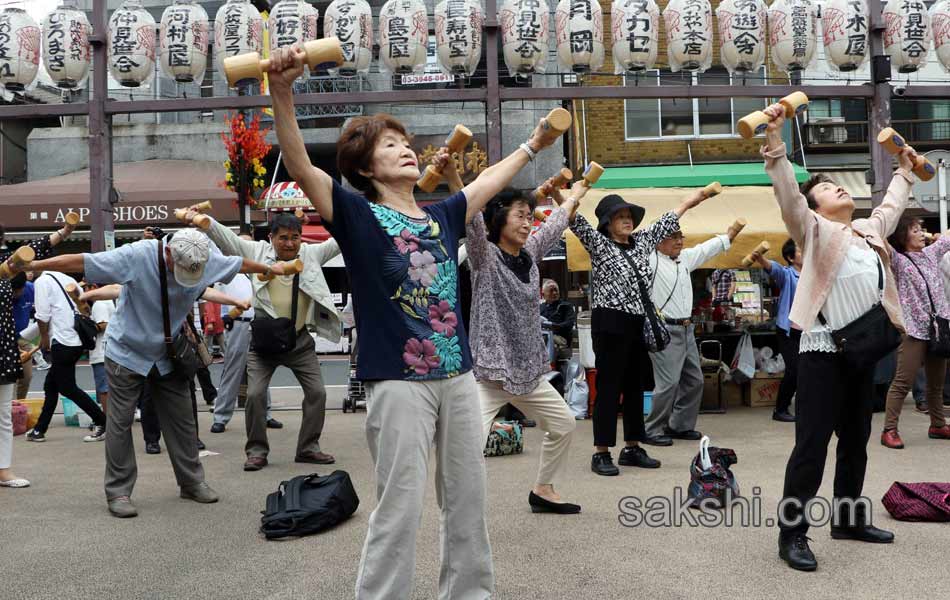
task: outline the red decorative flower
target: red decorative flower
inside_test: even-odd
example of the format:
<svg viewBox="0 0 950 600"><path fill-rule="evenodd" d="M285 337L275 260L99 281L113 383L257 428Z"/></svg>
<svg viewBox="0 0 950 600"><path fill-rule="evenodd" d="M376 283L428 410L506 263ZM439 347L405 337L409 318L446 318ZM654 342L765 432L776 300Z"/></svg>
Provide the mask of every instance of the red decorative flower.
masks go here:
<svg viewBox="0 0 950 600"><path fill-rule="evenodd" d="M436 347L430 340L419 340L415 338L411 338L405 343L403 357L406 364L418 375L424 375L428 374L430 370L438 367L440 363L440 359L436 354Z"/></svg>
<svg viewBox="0 0 950 600"><path fill-rule="evenodd" d="M452 337L458 324L458 317L452 310L451 306L448 302L443 300L436 305L430 305L428 308L431 328L437 333L441 333L447 337Z"/></svg>

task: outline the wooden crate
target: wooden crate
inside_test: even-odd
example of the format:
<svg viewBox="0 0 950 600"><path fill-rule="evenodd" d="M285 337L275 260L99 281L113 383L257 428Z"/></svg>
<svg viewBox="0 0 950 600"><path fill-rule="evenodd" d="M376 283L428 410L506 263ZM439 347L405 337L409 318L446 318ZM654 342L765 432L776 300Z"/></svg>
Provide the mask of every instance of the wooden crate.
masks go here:
<svg viewBox="0 0 950 600"><path fill-rule="evenodd" d="M780 386L784 373L770 374L763 372L756 372L755 376L750 382L750 392L745 400L745 404L752 407L775 406Z"/></svg>

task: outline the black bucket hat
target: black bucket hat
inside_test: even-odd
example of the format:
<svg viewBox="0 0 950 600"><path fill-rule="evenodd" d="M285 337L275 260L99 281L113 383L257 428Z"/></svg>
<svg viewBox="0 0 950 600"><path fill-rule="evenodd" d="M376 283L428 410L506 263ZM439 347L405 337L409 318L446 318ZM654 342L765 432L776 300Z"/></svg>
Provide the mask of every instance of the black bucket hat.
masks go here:
<svg viewBox="0 0 950 600"><path fill-rule="evenodd" d="M603 197L596 207L595 211L598 221L597 231L605 235L605 231L613 215L622 210L630 210L633 218L633 228L636 229L642 221L645 215L645 209L637 205L625 201L621 196L615 194L611 194Z"/></svg>

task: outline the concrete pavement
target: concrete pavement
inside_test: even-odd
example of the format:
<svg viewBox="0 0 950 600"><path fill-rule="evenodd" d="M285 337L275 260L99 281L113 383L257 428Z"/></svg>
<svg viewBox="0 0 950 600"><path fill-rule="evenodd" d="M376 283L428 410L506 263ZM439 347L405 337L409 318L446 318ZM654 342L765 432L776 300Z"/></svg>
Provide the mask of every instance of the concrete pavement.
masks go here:
<svg viewBox="0 0 950 600"><path fill-rule="evenodd" d="M243 414L238 414L225 434L207 434L211 415L201 414L203 439L217 455L203 459L209 483L222 495L221 503L205 506L179 499L167 455L145 456L139 431L134 432L140 474L134 497L141 516L123 521L108 516L102 492L103 444L81 443L82 431L64 427L57 416L44 444L30 444L20 435L14 442L14 470L33 481L32 489L0 490L0 599L53 598L311 598L323 600L351 598L367 520L374 505L372 469L362 429L365 413L329 415L322 445L352 477L362 503L353 518L330 532L293 541L267 542L256 532L265 497L283 478L332 468L294 464L292 458L300 413L284 411L285 429L271 432L271 466L258 473L243 473ZM541 431L527 429L525 454L488 459L490 528L497 581L496 599L830 598L891 598L938 597L947 575L950 525L895 522L881 507L880 498L893 481L936 481L950 479L950 443L926 439L927 417L914 412L909 403L901 421L906 450L886 450L877 441L883 415L876 414L865 493L874 500L875 524L896 531L897 543L885 547L830 539L827 527L810 532L821 567L811 575L791 571L776 557L777 530L765 527L623 527L617 505L624 496L671 498L675 487L688 485L688 466L698 444L677 442L672 448L649 448L650 454L664 461L662 469L651 471L623 468L620 477L602 478L590 473L591 421L579 421L567 471L556 484L565 499L583 504L581 516L533 515L525 500L536 473ZM760 487L763 517L772 517L781 492L784 467L793 441L793 425L771 422L769 409L731 408L726 415L702 415L699 425L717 445L735 448L740 459L734 470L745 495ZM419 540L415 599L436 598L439 554L438 511L430 482ZM829 496L834 462L830 462L820 494Z"/></svg>

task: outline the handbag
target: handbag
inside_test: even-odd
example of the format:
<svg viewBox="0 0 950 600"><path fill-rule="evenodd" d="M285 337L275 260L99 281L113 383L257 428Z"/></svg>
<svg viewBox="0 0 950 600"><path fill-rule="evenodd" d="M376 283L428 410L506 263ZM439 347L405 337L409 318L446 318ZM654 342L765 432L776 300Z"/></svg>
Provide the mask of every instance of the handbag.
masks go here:
<svg viewBox="0 0 950 600"><path fill-rule="evenodd" d="M831 331L832 339L847 364L854 369L865 369L873 366L900 345L901 335L891 321L884 308L883 304L879 302L863 315L840 329ZM883 273L880 256L874 252L877 258L879 294L883 295ZM827 327L827 322L819 310L818 317L821 324Z"/></svg>
<svg viewBox="0 0 950 600"><path fill-rule="evenodd" d="M928 353L943 358L950 358L950 321L947 319L938 315L936 309L927 279L916 263L909 256L904 255L914 266L924 281L931 307L930 320L928 331L929 336L928 343Z"/></svg>
<svg viewBox="0 0 950 600"><path fill-rule="evenodd" d="M661 352L670 344L670 334L663 319L653 303L648 290L641 277L638 269L634 262L624 251L620 250L621 255L625 258L632 269L639 288L645 315L642 337L645 347L651 352Z"/></svg>
<svg viewBox="0 0 950 600"><path fill-rule="evenodd" d="M929 482L909 483L895 482L883 496L882 503L886 510L897 520L925 522L950 522L950 483L942 482Z"/></svg>
<svg viewBox="0 0 950 600"><path fill-rule="evenodd" d="M487 438L486 446L483 451L484 457L502 456L522 453L524 448L523 443L523 434L522 425L516 421L501 421L494 424Z"/></svg>
<svg viewBox="0 0 950 600"><path fill-rule="evenodd" d="M74 316L74 329L78 335L83 349L88 350L93 350L96 346L96 342L99 332L96 323L88 316L78 311L76 304L71 299L58 279L51 274L47 273L57 284L73 310Z"/></svg>
<svg viewBox="0 0 950 600"><path fill-rule="evenodd" d="M296 273L293 280L291 314L291 318L283 317L276 318L265 315L259 311L255 311L255 316L251 323L251 350L264 355L271 355L284 354L294 349L296 345L297 332L296 325L296 319L298 307L299 281L300 274Z"/></svg>
<svg viewBox="0 0 950 600"><path fill-rule="evenodd" d="M728 506L730 501L739 497L739 486L735 476L731 471L731 466L737 463L737 456L733 449L709 447L709 436L704 436L700 442L700 450L690 465L690 483L688 489L688 500L690 508L702 508L706 506L714 508L724 508Z"/></svg>
<svg viewBox="0 0 950 600"><path fill-rule="evenodd" d="M166 349L166 356L172 363L174 370L182 375L186 380L193 378L199 369L208 366L202 362L198 348L197 335L192 324L186 319L182 328L173 339L171 334L169 302L167 284L167 269L164 258L163 241L158 240L158 259L161 289L162 310L164 334L164 341ZM189 336L186 327L191 329L193 336Z"/></svg>
<svg viewBox="0 0 950 600"><path fill-rule="evenodd" d="M348 473L337 469L329 475L323 476L316 474L297 476L289 480L281 482L277 490L267 496L261 519L260 532L269 540L310 535L333 527L349 518L358 509L359 499Z"/></svg>

